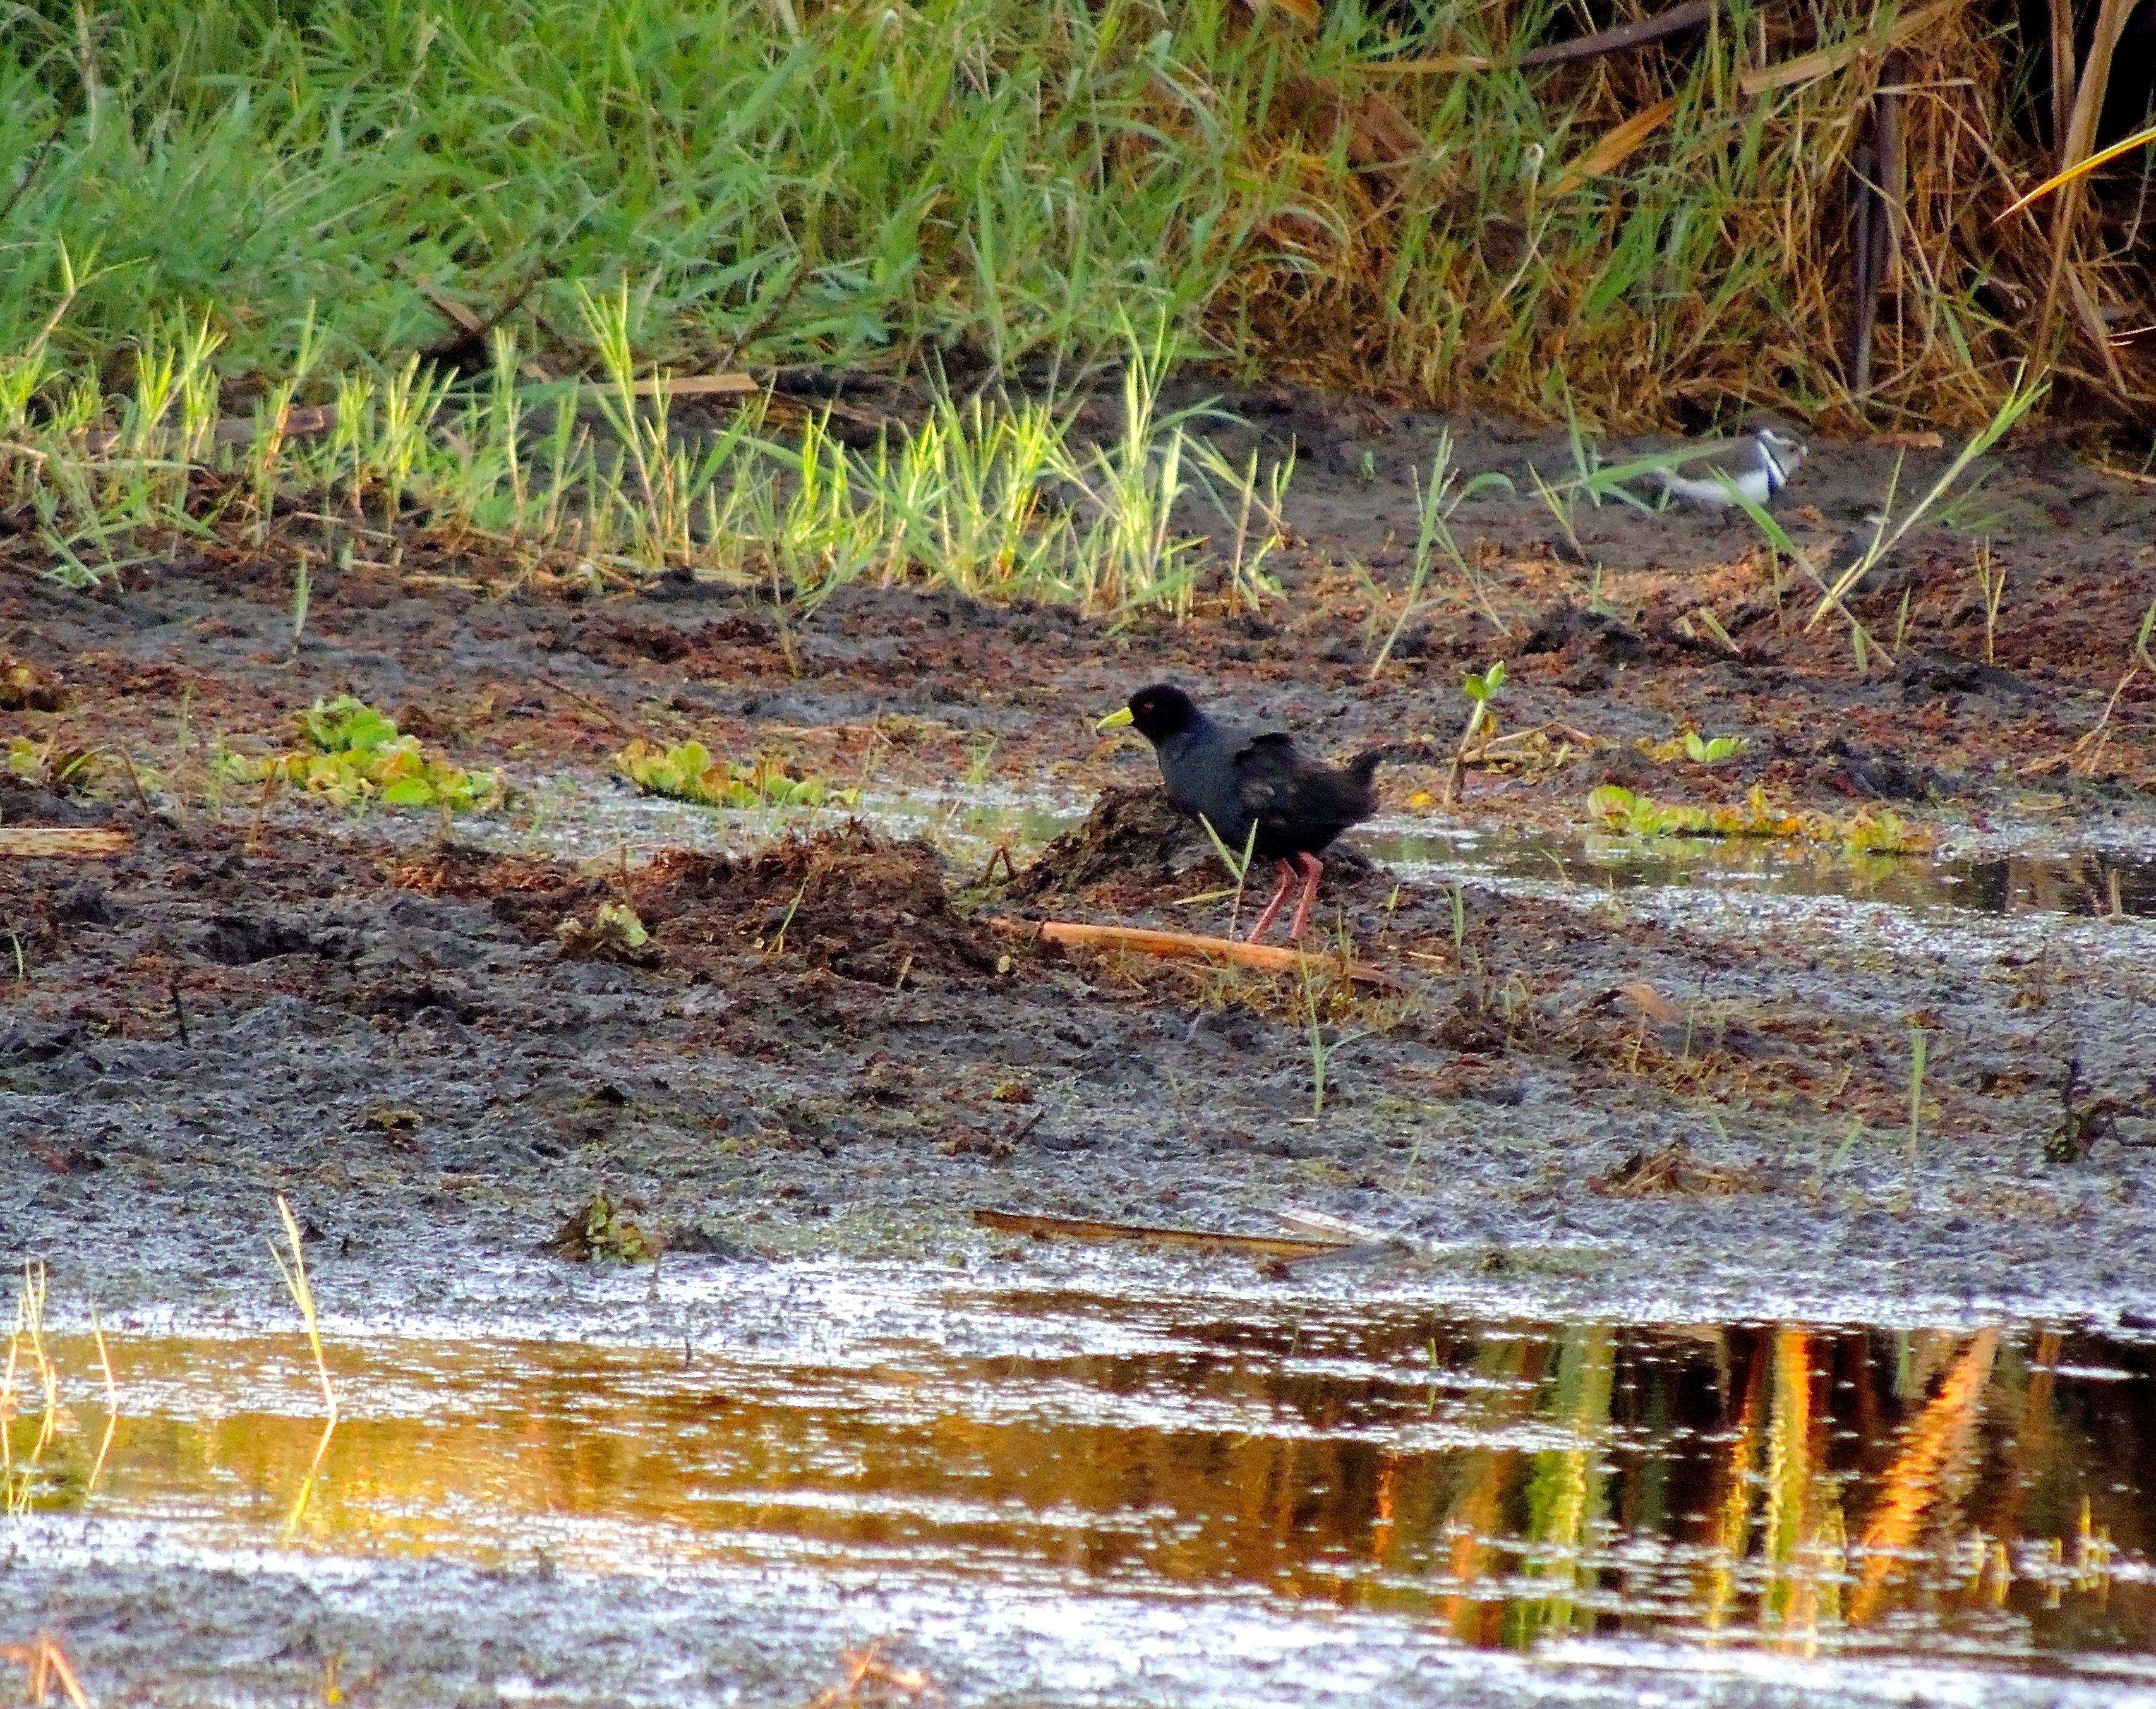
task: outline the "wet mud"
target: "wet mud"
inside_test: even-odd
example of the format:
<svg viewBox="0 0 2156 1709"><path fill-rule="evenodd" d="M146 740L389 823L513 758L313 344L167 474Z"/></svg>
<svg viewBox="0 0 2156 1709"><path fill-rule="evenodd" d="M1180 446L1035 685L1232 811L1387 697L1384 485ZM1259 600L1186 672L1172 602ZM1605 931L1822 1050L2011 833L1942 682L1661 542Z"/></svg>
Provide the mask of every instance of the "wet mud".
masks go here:
<svg viewBox="0 0 2156 1709"><path fill-rule="evenodd" d="M8 728L28 749L0 789L0 822L123 830L116 856L0 863L0 1247L48 1265L54 1310L263 1323L285 1308L262 1245L280 1193L298 1212L324 1298L367 1322L433 1313L465 1335L524 1311L560 1336L665 1342L635 1282L544 1254L598 1194L662 1257L654 1298L680 1279L832 1263L1056 1270L1061 1253L978 1229L980 1208L1265 1233L1312 1213L1411 1239L1347 1261L1337 1286L1538 1319L2019 1323L2132 1335L2155 1321L2156 944L2147 872L2156 839L2156 677L2129 670L2134 632L2156 589L2156 492L2041 451L2006 458L1983 491L1987 546L2008 577L1988 642L1968 529L1916 531L1851 603L1893 656L1857 665L1847 634L1734 525L1619 511L1478 496L1452 521L1486 587L1441 574L1372 678L1404 588L1414 490L1440 423L1383 408L1282 393L1238 399L1254 433L1301 449L1276 602L1100 620L913 587L849 588L783 614L761 593L670 577L639 595L574 598L525 582L473 543L411 536L397 559L320 577L295 649L287 571L304 520L258 549L177 547L91 597L10 570L0 590ZM1324 753L1387 742L1383 817L1333 854L1312 931L1394 980L1351 989L1319 955L1296 975L1053 949L1014 926L1045 916L1220 932L1254 914L1202 837L1165 808L1143 745L1095 736L1096 716L1160 676L1296 727ZM501 813L357 813L228 783L220 757L289 747L296 711L352 692L460 766L501 768L515 793ZM1884 805L1936 840L1940 860L1606 837L1589 824L1587 793L1609 783L1676 803L1766 799L1829 821ZM862 794L855 810L720 813L632 798L608 759L634 736L786 765ZM202 1681L325 1588L245 1571L190 1542L138 1581L177 1610L218 1584L239 1636L173 1650ZM62 1552L0 1593L110 1631L100 1563L157 1527L149 1506L91 1532L24 1530ZM1784 519L1802 545L1860 530L1892 454L1848 445L1815 455ZM939 1590L916 1609L1009 1657L1055 1602L1028 1566L957 1614ZM1459 801L1440 806L1466 711L1460 672L1508 659L1500 729L1552 733L1467 766ZM807 1617L759 1663L721 1644L753 1701L805 1701L807 1650L875 1633ZM1388 1676L1413 1696L1519 1701L1547 1688L1435 1651ZM1563 439L1455 422L1456 467L1566 470ZM367 1582L373 1644L403 1573L454 1601L500 1565L398 1560ZM646 1621L660 1593L605 1572L560 1642L588 1654L608 1614ZM1204 1618L1250 1621L1254 1655L1327 1645L1237 1591ZM1643 752L1690 728L1748 742L1712 767ZM1324 1670L1283 1661L1278 1701L1325 1701ZM807 1606L854 1569L789 1568ZM1699 1701L1774 1701L1758 1674ZM1166 1593L1147 1580L1125 1613L1153 1619ZM601 1668L595 1698L639 1695Z"/></svg>

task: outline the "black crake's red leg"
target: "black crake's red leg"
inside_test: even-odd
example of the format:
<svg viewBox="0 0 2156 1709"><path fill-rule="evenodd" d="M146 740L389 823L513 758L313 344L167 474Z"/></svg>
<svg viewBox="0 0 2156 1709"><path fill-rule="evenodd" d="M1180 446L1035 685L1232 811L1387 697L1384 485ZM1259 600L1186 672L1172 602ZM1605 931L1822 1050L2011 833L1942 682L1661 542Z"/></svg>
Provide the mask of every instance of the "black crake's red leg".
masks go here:
<svg viewBox="0 0 2156 1709"><path fill-rule="evenodd" d="M1261 938L1269 928L1282 904L1295 875L1295 870L1286 860L1276 862L1281 875L1275 891L1245 941L1255 942Z"/></svg>
<svg viewBox="0 0 2156 1709"><path fill-rule="evenodd" d="M1305 880L1301 896L1290 929L1289 941L1295 943L1302 936L1323 869L1322 861L1316 856L1306 852L1296 854L1296 860L1301 866Z"/></svg>

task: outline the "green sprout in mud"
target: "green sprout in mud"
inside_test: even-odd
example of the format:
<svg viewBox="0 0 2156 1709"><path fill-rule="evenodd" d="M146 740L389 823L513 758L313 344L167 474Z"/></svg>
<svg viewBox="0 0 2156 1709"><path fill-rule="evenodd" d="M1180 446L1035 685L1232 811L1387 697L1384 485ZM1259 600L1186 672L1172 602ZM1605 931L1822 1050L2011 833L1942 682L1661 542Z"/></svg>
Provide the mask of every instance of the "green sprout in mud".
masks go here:
<svg viewBox="0 0 2156 1709"><path fill-rule="evenodd" d="M1506 665L1502 660L1492 663L1484 672L1464 674L1461 690L1471 705L1469 716L1457 747L1445 786L1442 803L1449 806L1456 799L1461 777L1470 752L1477 736L1486 726L1493 735L1497 722L1492 705L1507 680Z"/></svg>
<svg viewBox="0 0 2156 1709"><path fill-rule="evenodd" d="M258 759L227 752L218 762L223 774L234 781L295 788L342 807L434 807L443 810L485 812L501 806L507 793L498 772L463 770L426 752L416 736L401 734L395 721L349 695L316 701L296 721L306 748Z"/></svg>
<svg viewBox="0 0 2156 1709"><path fill-rule="evenodd" d="M1266 465L1264 496L1260 495L1260 454L1254 447L1240 470L1209 440L1199 439L1193 445L1203 481L1215 492L1215 501L1224 516L1232 511L1235 520L1224 578L1225 602L1229 614L1260 609L1265 599L1281 598L1280 584L1263 569L1266 559L1287 542L1288 532L1281 515L1285 495L1295 464L1292 453ZM1253 539L1253 516L1262 526Z"/></svg>
<svg viewBox="0 0 2156 1709"><path fill-rule="evenodd" d="M1659 763L1670 763L1681 757L1699 765L1712 766L1743 754L1749 747L1748 738L1734 734L1705 738L1696 730L1687 726L1671 737L1658 742L1640 738L1635 745L1641 754Z"/></svg>
<svg viewBox="0 0 2156 1709"><path fill-rule="evenodd" d="M317 1306L307 1273L299 1225L285 1196L279 1194L275 1200L286 1245L282 1250L274 1239L268 1244L277 1268L305 1329L325 1407L324 1428L284 1528L288 1537L295 1532L304 1516L325 1456L341 1417L340 1408L323 1351Z"/></svg>
<svg viewBox="0 0 2156 1709"><path fill-rule="evenodd" d="M716 758L704 745L693 740L668 749L638 737L613 756L614 768L641 793L721 808L851 807L859 800L859 790L834 788L820 776L795 776L779 758L766 755L748 764Z"/></svg>
<svg viewBox="0 0 2156 1709"><path fill-rule="evenodd" d="M1337 1034L1328 1040L1321 1017L1317 983L1307 962L1304 964L1302 982L1307 1035L1312 1065L1312 1117L1322 1116L1331 1059L1341 1048L1366 1035L1361 1032Z"/></svg>
<svg viewBox="0 0 2156 1709"><path fill-rule="evenodd" d="M1494 723L1495 715L1489 709L1507 679L1504 662L1498 660L1481 674L1469 672L1463 676L1462 690L1471 704L1471 717L1462 739L1463 745L1471 741L1484 722Z"/></svg>
<svg viewBox="0 0 2156 1709"><path fill-rule="evenodd" d="M1973 554L1972 570L1978 586L1985 618L1984 662L1988 665L1995 665L1995 634L1997 618L2006 580L2006 566L1995 561L1989 540L1979 540Z"/></svg>

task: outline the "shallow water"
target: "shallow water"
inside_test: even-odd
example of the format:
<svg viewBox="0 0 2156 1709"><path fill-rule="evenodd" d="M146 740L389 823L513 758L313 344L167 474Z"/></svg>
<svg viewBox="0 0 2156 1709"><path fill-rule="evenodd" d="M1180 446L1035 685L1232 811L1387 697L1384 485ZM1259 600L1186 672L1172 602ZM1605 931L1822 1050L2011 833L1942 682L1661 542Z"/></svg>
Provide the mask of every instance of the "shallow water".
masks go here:
<svg viewBox="0 0 2156 1709"><path fill-rule="evenodd" d="M1040 1654L1045 1679L1060 1644L1172 1615L1195 1676L1231 1701L1235 1656L1196 1636L1260 1617L1268 1629L1353 1615L1367 1644L1404 1653L1600 1656L1597 1668L1723 1671L1774 1655L1799 1668L1786 1682L1866 1695L1902 1664L2156 1686L2156 1342L2016 1323L1897 1330L1851 1324L1549 1322L1473 1317L1401 1299L1368 1302L1269 1290L1181 1294L828 1266L748 1311L685 1310L679 1344L435 1337L359 1327L328 1342L344 1416L326 1435L313 1369L298 1334L111 1335L112 1408L85 1336L52 1341L66 1413L43 1445L35 1397L8 1429L12 1522L38 1552L124 1560L146 1547L217 1563L268 1552L303 1574L420 1561L613 1576L682 1571L737 1595L743 1571L854 1586L900 1629L984 1594L1066 1610ZM706 1305L754 1296L744 1266L724 1266Z"/></svg>
<svg viewBox="0 0 2156 1709"><path fill-rule="evenodd" d="M1779 841L1623 838L1589 832L1492 831L1445 821L1391 817L1358 829L1349 840L1409 881L1514 881L1620 892L1695 890L1727 898L1844 898L1915 914L2076 915L2097 919L2156 916L2156 856L2137 843L2065 844L2033 827L2019 828L2030 840L2020 847L1993 833L1956 837L1938 858L1861 856ZM592 859L673 845L701 849L744 849L794 827L806 829L854 814L889 834L927 836L963 864L983 863L1000 844L1024 863L1052 837L1083 822L1089 803L1079 796L1029 796L988 784L970 792L868 796L851 810L719 811L636 794L613 779L564 775L535 784L523 827L474 820L465 832L487 845L569 859Z"/></svg>
<svg viewBox="0 0 2156 1709"><path fill-rule="evenodd" d="M2010 853L1951 854L1940 858L1856 856L1782 842L1668 838L1650 839L1589 834L1450 833L1389 821L1355 837L1366 853L1408 878L1437 874L1548 880L1619 892L1671 886L1711 889L1734 896L1848 897L1907 910L1951 909L1989 914L2059 913L2099 917L2156 916L2156 859L2107 848L2026 849Z"/></svg>

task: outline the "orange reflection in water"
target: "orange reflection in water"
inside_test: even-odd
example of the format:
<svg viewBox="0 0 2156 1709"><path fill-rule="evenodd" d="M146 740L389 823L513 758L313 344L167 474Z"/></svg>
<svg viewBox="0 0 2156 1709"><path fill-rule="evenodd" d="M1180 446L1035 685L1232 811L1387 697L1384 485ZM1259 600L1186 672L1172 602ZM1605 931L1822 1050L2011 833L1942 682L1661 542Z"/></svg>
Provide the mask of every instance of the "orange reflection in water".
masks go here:
<svg viewBox="0 0 2156 1709"><path fill-rule="evenodd" d="M814 1562L1161 1585L1243 1584L1432 1620L1469 1644L1524 1645L1548 1635L1626 1632L1794 1650L1876 1645L1995 1656L2156 1650L2156 1607L2144 1579L2156 1512L2139 1479L2152 1443L2152 1351L2076 1337L1753 1326L1679 1328L1465 1322L1394 1310L1317 1325L1189 1318L1119 1338L1116 1353L1027 1353L1024 1327L1053 1316L1113 1323L1118 1304L1055 1295L1001 1299L1014 1351L976 1360L896 1342L855 1367L798 1366L562 1343L332 1343L345 1409L304 1506L297 1500L321 1433L311 1366L293 1341L111 1340L121 1412L109 1443L85 1345L56 1341L70 1410L34 1453L44 1420L27 1411L8 1426L14 1499L40 1508L151 1519L213 1542L276 1542L331 1552L441 1552L608 1568L641 1559Z"/></svg>

